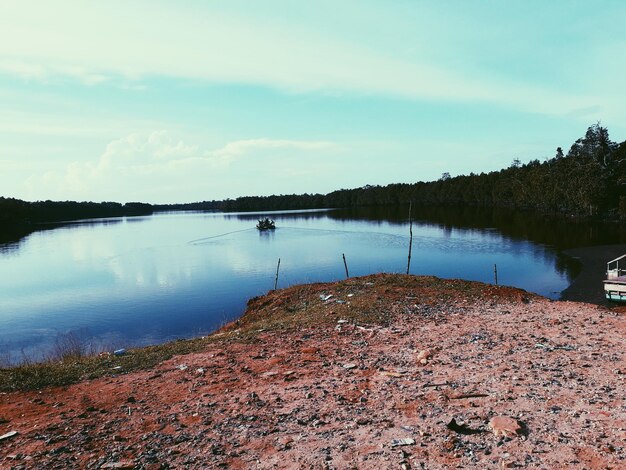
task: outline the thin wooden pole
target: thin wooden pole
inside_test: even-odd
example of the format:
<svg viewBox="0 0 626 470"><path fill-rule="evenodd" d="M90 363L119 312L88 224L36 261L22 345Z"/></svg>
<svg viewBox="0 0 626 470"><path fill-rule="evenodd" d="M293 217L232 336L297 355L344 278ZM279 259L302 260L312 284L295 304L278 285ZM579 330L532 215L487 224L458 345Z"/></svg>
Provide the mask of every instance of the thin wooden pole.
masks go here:
<svg viewBox="0 0 626 470"><path fill-rule="evenodd" d="M349 275L348 268L346 260L345 254L342 253L344 265L346 274L346 278L347 278L351 277Z"/></svg>
<svg viewBox="0 0 626 470"><path fill-rule="evenodd" d="M410 268L412 249L412 240L413 236L412 227L412 202L410 202L409 209L410 234L410 238L408 256L407 267L406 274L409 274Z"/></svg>
<svg viewBox="0 0 626 470"><path fill-rule="evenodd" d="M278 279L279 275L280 262L280 258L279 257L278 261L276 273L275 279L274 290L278 289L277 288Z"/></svg>
<svg viewBox="0 0 626 470"><path fill-rule="evenodd" d="M498 285L498 277L497 266L498 265L494 264L494 273L495 281L495 285Z"/></svg>

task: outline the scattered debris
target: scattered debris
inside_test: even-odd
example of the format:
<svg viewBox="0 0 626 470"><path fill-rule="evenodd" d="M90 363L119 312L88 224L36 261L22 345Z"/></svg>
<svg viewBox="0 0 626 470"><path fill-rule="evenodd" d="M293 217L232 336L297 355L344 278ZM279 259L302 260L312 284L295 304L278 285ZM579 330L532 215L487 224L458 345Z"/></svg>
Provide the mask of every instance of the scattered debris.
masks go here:
<svg viewBox="0 0 626 470"><path fill-rule="evenodd" d="M403 372L382 371L381 371L380 370L380 374L386 376L390 377L397 378L403 377L405 373Z"/></svg>
<svg viewBox="0 0 626 470"><path fill-rule="evenodd" d="M454 400L458 399L477 398L487 397L490 395L483 393L462 393L458 394L454 394L449 396L448 398Z"/></svg>
<svg viewBox="0 0 626 470"><path fill-rule="evenodd" d="M121 461L117 462L108 462L104 464L99 468L103 469L114 469L131 470L135 468L135 464L131 461Z"/></svg>
<svg viewBox="0 0 626 470"><path fill-rule="evenodd" d="M10 431L0 436L0 441L11 438L19 434L18 433L17 431Z"/></svg>
<svg viewBox="0 0 626 470"><path fill-rule="evenodd" d="M446 386L450 386L451 384L447 382L442 382L444 383L428 383L423 385L423 388L439 387Z"/></svg>
<svg viewBox="0 0 626 470"><path fill-rule="evenodd" d="M0 441L0 468L361 468L623 468L626 457L626 408L621 406L625 376L624 317L606 309L584 304L556 302L538 298L531 303L522 303L523 293L517 289L426 277L382 275L330 284L285 288L252 301L246 316L203 343L203 349L188 355L175 355L146 370L135 370L129 359L139 357L135 348L119 359L112 352L102 358L109 374L72 385L0 394L0 435L14 429L21 434ZM329 304L319 299L319 293L334 292ZM351 306L335 305L336 299L348 299ZM364 288L365 281L376 279L375 286ZM124 366L117 371L109 369L118 363Z"/></svg>
<svg viewBox="0 0 626 470"><path fill-rule="evenodd" d="M400 438L398 439L394 439L390 442L391 447L397 447L401 446L414 445L416 441L412 438Z"/></svg>

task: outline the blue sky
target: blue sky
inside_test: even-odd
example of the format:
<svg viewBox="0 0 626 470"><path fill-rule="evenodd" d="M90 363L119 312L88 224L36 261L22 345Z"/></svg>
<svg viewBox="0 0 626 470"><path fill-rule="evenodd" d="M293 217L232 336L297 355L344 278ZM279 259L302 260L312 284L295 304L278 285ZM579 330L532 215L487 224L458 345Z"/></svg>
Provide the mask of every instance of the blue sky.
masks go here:
<svg viewBox="0 0 626 470"><path fill-rule="evenodd" d="M184 202L252 195L325 192L364 185L434 180L446 171L453 175L495 170L508 166L515 157L524 162L553 156L558 145L566 149L597 120L608 128L614 141L626 140L626 32L626 1L348 1L199 1L60 1L1 0L0 5L0 195L30 200L47 199Z"/></svg>

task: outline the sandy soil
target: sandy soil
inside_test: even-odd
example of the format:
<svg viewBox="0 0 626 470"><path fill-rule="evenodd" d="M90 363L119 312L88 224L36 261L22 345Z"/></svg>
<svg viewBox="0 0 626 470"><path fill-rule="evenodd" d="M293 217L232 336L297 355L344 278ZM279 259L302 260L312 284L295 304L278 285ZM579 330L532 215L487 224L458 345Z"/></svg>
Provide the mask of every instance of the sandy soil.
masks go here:
<svg viewBox="0 0 626 470"><path fill-rule="evenodd" d="M17 430L17 434L0 440L0 468L347 468L370 469L393 468L626 468L625 340L626 326L623 314L593 305L569 302L554 302L516 289L408 276L377 275L337 283L294 287L252 301L244 318L217 333L225 340L208 344L204 352L177 357L147 371L103 378L63 388L0 395L0 435Z"/></svg>

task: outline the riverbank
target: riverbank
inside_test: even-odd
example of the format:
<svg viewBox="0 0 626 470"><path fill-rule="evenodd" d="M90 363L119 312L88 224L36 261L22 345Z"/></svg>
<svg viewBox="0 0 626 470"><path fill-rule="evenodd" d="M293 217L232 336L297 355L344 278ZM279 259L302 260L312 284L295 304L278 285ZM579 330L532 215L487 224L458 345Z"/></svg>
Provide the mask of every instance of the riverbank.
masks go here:
<svg viewBox="0 0 626 470"><path fill-rule="evenodd" d="M127 373L123 366L124 356L107 358L112 367L106 376L62 387L0 395L0 437L0 463L1 467L128 468L361 468L493 468L537 467L620 468L626 459L623 396L625 373L623 343L626 325L620 313L588 304L553 301L516 289L463 281L399 275L375 275L333 283L296 286L250 300L245 316L207 338L198 339L196 352L172 357L149 368ZM125 360L139 352L130 350Z"/></svg>
<svg viewBox="0 0 626 470"><path fill-rule="evenodd" d="M608 306L616 304L606 301L602 282L606 277L606 263L626 253L626 244L617 244L613 245L592 246L566 250L562 253L580 262L581 266L581 270L570 286L561 293L561 299L570 301L585 302Z"/></svg>

